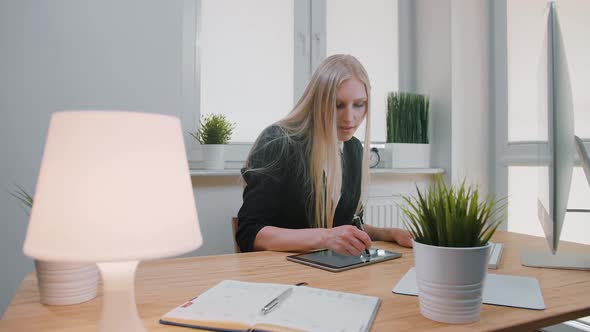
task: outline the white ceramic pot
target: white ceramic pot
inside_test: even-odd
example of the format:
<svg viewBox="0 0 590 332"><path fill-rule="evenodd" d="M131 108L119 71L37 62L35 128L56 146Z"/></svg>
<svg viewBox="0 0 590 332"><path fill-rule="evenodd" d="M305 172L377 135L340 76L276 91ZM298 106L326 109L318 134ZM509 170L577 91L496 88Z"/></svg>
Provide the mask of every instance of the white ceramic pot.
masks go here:
<svg viewBox="0 0 590 332"><path fill-rule="evenodd" d="M214 170L224 169L224 144L204 144L202 146L204 166L205 169Z"/></svg>
<svg viewBox="0 0 590 332"><path fill-rule="evenodd" d="M389 163L392 168L430 168L430 144L388 143L384 146L391 153L388 153L391 159Z"/></svg>
<svg viewBox="0 0 590 332"><path fill-rule="evenodd" d="M413 241L413 248L415 259L416 280L421 314L427 318L436 321L454 324L464 324L478 321L480 317L484 284L487 273L487 265L491 244L482 247L462 248L441 247L426 245Z"/></svg>
<svg viewBox="0 0 590 332"><path fill-rule="evenodd" d="M96 297L98 288L99 274L96 264L92 263L74 263L54 262L35 260L35 264L41 303L51 305L67 305L76 304L88 301Z"/></svg>

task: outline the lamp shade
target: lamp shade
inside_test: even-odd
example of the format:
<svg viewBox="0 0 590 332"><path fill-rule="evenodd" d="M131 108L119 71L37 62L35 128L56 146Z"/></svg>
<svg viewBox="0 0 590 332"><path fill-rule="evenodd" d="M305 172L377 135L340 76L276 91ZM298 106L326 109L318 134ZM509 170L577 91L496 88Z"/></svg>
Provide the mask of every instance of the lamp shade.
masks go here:
<svg viewBox="0 0 590 332"><path fill-rule="evenodd" d="M178 255L198 248L202 242L180 122L176 117L165 115L112 111L69 111L54 113L51 119L28 229L24 245L24 254L38 259L52 261L102 262L129 260L143 260Z"/></svg>

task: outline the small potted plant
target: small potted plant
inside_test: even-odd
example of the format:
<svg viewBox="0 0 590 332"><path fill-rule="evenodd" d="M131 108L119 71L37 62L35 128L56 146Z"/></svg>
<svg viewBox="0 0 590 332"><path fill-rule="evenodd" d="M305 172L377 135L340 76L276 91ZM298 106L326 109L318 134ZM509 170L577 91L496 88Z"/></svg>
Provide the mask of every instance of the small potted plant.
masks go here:
<svg viewBox="0 0 590 332"><path fill-rule="evenodd" d="M391 155L391 159L390 163L392 168L430 168L429 119L429 98L425 95L401 92L392 92L388 94L386 119L387 139L386 148Z"/></svg>
<svg viewBox="0 0 590 332"><path fill-rule="evenodd" d="M415 257L416 283L418 287L419 304L422 315L433 320L448 323L470 323L479 320L490 249L489 240L504 220L505 199L499 199L489 196L482 200L477 187L466 187L465 181L458 186L448 186L443 182L442 177L438 176L434 186L424 193L417 188L417 197L402 197L408 205L401 208L405 216L404 223L413 237L413 249Z"/></svg>
<svg viewBox="0 0 590 332"><path fill-rule="evenodd" d="M224 145L228 143L235 128L235 124L230 122L224 114L207 114L202 117L198 130L194 133L190 133L202 146L204 165L206 169L224 169Z"/></svg>
<svg viewBox="0 0 590 332"><path fill-rule="evenodd" d="M35 260L35 267L41 303L51 305L69 305L76 304L88 301L96 297L97 293L99 277L99 272L95 263L70 263L50 261ZM19 186L15 186L18 188L10 194L22 204L28 216L33 206L33 197L25 190Z"/></svg>
<svg viewBox="0 0 590 332"><path fill-rule="evenodd" d="M26 190L21 187L17 185L15 191L11 193L10 194L18 200L21 204L27 215L30 215L30 211L32 208L33 202L33 198Z"/></svg>

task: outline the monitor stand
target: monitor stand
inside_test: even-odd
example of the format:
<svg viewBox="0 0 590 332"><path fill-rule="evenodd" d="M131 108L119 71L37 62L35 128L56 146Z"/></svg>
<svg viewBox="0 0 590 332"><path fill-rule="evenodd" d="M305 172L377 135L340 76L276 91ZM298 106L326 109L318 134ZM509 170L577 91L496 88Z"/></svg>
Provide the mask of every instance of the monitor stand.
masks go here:
<svg viewBox="0 0 590 332"><path fill-rule="evenodd" d="M530 267L536 267L560 269L587 270L590 271L590 253L576 252L570 252L566 251L562 252L558 252L554 255L549 252L539 251L524 251L521 256L521 264Z"/></svg>
<svg viewBox="0 0 590 332"><path fill-rule="evenodd" d="M526 251L521 254L521 264L525 266L560 269L586 270L590 272L590 252L573 252L566 250L558 250L556 254L546 251ZM590 210L586 209L567 209L566 212L575 212L590 213ZM590 178L588 178L589 183L590 185Z"/></svg>

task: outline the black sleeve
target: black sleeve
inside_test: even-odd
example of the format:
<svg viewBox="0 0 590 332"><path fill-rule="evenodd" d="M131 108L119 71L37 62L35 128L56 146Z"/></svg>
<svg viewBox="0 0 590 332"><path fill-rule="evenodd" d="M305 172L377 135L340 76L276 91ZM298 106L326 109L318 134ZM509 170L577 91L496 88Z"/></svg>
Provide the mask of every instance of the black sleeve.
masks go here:
<svg viewBox="0 0 590 332"><path fill-rule="evenodd" d="M359 202L361 197L362 187L362 166L364 150L362 143L355 137L353 137L354 147L354 155L353 153L355 159L353 163L355 168L353 180L351 185L355 193L353 201L353 210L356 214L356 208ZM364 214L364 206L361 206L361 210L360 213L362 217Z"/></svg>
<svg viewBox="0 0 590 332"><path fill-rule="evenodd" d="M284 188L286 179L286 168L285 162L288 157L288 151L285 139L276 128L271 127L261 134L256 151L253 151L248 162L247 168L242 169L242 176L246 183L243 194L243 203L238 213L238 228L236 234L236 241L242 252L249 252L254 250L254 241L258 233L263 227L276 223L284 204L282 192ZM263 168L257 171L256 168Z"/></svg>

